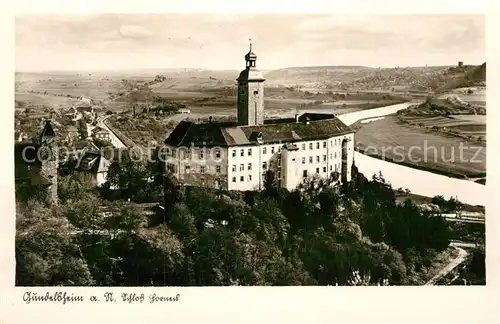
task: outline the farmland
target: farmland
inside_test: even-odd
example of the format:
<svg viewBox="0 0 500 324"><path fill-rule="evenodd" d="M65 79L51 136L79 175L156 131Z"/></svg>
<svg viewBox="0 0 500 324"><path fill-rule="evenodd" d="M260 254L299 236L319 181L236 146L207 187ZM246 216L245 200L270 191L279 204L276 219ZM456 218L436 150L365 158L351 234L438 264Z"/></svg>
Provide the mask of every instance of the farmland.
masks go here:
<svg viewBox="0 0 500 324"><path fill-rule="evenodd" d="M484 147L464 140L458 137L435 133L432 129L417 128L401 123L396 116L388 116L382 119L365 124L356 132L356 149L369 155L385 159L397 163L451 176L460 177L466 176L470 178L483 177L486 171L486 151Z"/></svg>

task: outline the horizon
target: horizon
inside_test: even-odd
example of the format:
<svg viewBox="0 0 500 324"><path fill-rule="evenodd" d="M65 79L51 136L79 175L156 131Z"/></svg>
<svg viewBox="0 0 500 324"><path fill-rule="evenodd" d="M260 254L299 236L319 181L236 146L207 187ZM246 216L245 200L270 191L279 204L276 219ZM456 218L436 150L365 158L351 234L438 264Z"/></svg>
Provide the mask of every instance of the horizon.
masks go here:
<svg viewBox="0 0 500 324"><path fill-rule="evenodd" d="M82 69L67 69L35 70L16 70L15 73L31 73L35 74L44 73L67 73L90 72L94 73L109 72L134 72L146 71L150 72L157 71L158 73L163 72L187 72L191 71L202 72L233 72L238 73L241 71L237 69L221 69L199 68L185 68L181 67L177 68L168 68L160 67L158 68L131 68L99 69L101 70L93 69L84 70ZM450 64L446 65L429 65L425 66L417 65L385 67L378 67L363 65L321 65L299 66L292 66L273 69L258 69L261 71L266 73L274 71L290 69L313 68L356 68L379 69L390 69L423 68L444 68L457 66L455 64ZM481 63L469 64L464 63L464 66L472 66L476 67L486 63L486 61Z"/></svg>
<svg viewBox="0 0 500 324"><path fill-rule="evenodd" d="M15 71L80 71L176 69L176 65L186 69L223 70L241 70L245 67L244 56L249 50L249 39L252 39L253 49L257 55L257 68L264 70L274 70L292 67L331 66L360 66L388 68L397 67L451 66L462 60L465 64L478 65L486 61L485 48L485 28L484 15L447 14L361 15L262 14L258 15L241 14L229 15L193 14L91 14L85 15L18 15L15 20Z"/></svg>

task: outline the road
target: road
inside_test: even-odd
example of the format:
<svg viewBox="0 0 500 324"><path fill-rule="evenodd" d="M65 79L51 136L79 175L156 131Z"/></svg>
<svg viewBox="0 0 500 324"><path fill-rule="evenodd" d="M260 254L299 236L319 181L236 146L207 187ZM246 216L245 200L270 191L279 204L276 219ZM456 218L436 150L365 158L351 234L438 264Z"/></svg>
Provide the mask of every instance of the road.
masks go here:
<svg viewBox="0 0 500 324"><path fill-rule="evenodd" d="M108 119L112 115L108 115L103 118L99 118L98 121L97 126L98 126L108 131L110 135L110 140L112 145L117 148L126 148L126 147L122 141L112 132L104 122L104 120Z"/></svg>
<svg viewBox="0 0 500 324"><path fill-rule="evenodd" d="M435 282L441 278L446 275L466 260L468 253L467 251L457 245L461 245L460 244L451 243L450 245L454 247L454 248L458 250L458 256L449 263L432 278L424 285L429 286L433 286Z"/></svg>

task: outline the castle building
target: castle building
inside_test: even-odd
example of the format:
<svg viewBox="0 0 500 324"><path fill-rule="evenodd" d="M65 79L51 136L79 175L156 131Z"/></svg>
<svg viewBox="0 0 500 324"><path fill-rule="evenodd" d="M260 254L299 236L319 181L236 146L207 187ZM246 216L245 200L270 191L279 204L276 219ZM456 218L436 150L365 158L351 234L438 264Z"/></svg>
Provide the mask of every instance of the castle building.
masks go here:
<svg viewBox="0 0 500 324"><path fill-rule="evenodd" d="M289 190L294 189L307 178L314 176L326 179L336 173L342 181L350 181L354 152L354 131L332 114L305 113L291 118L264 120L264 87L265 79L256 66L257 57L250 44L250 50L245 56L246 66L237 79L238 85L237 122L214 122L211 117L207 123L197 123L181 121L165 141L164 155L167 172L171 173L181 184L242 191L262 189L266 175L270 171L275 180L280 186Z"/></svg>

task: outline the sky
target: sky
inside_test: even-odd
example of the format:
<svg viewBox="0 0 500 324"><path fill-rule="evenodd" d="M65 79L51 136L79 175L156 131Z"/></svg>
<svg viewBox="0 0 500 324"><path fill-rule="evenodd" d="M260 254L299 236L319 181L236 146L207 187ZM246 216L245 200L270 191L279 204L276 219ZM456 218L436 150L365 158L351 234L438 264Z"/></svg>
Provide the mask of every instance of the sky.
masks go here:
<svg viewBox="0 0 500 324"><path fill-rule="evenodd" d="M15 23L15 58L17 71L70 70L99 70L191 68L237 70L244 68L244 56L248 51L250 37L257 57L257 67L264 70L301 66L359 65L377 67L454 65L459 61L469 64L482 64L485 60L485 24L483 15L374 15L324 15L270 14L266 15L162 14L103 14L99 15L17 15Z"/></svg>

